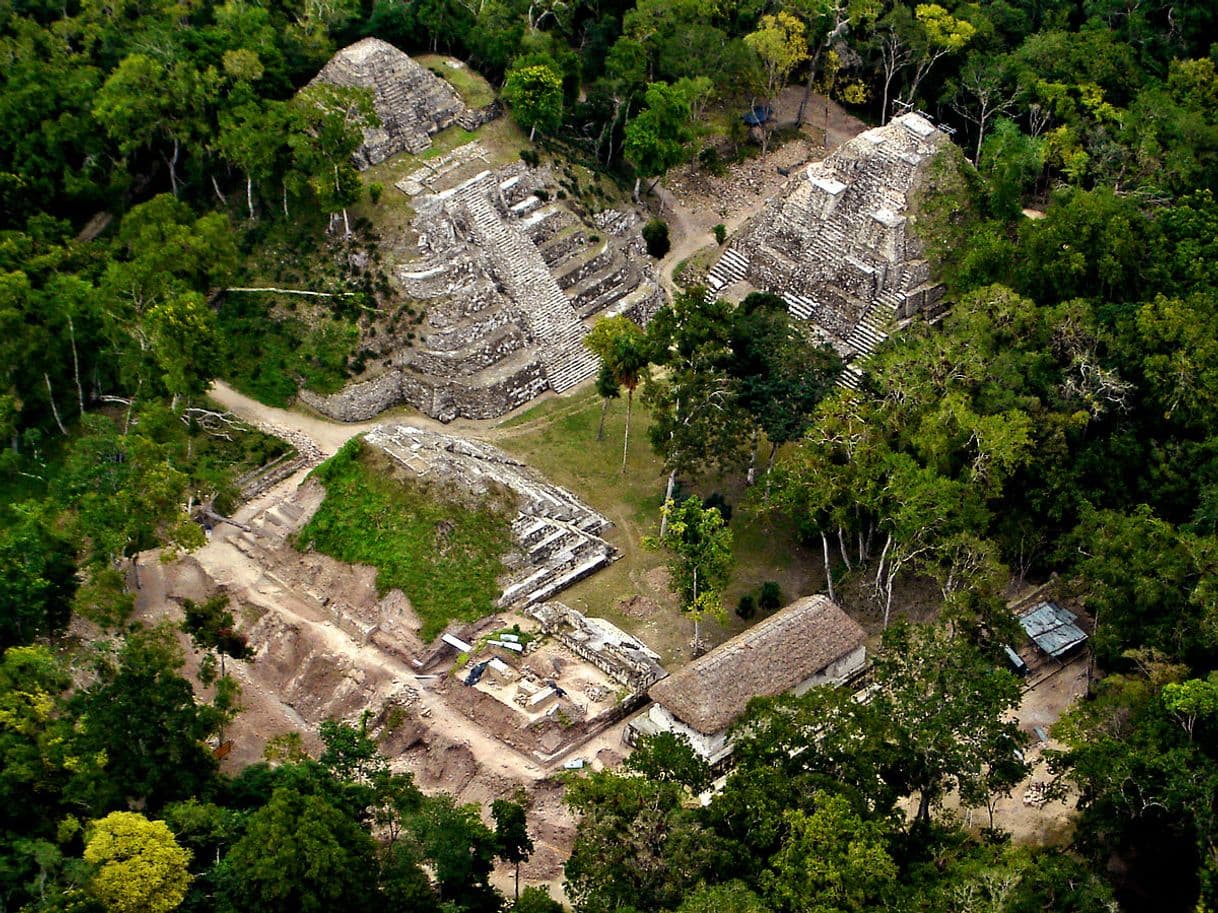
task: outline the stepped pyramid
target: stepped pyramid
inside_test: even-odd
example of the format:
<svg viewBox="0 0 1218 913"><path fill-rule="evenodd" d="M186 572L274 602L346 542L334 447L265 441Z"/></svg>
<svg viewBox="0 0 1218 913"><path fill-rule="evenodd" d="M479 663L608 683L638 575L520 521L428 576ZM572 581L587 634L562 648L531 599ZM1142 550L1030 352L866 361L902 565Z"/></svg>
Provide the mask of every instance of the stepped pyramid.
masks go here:
<svg viewBox="0 0 1218 913"><path fill-rule="evenodd" d="M708 275L708 294L716 294L739 281L782 296L793 316L811 323L820 337L834 346L849 364L840 381L847 386L857 386L861 374L858 366L895 328L918 312L934 307L942 297L942 288L932 280L919 242L907 231L913 194L929 181L929 164L951 141L926 118L912 112L854 138L792 180L784 194L771 200L721 256Z"/></svg>
<svg viewBox="0 0 1218 913"><path fill-rule="evenodd" d="M390 44L375 38L366 38L337 52L312 81L343 87L368 89L372 91L375 109L382 126L365 130L364 143L354 156L360 168L368 167L402 151L417 154L431 145L430 136L450 125L467 110L454 87Z"/></svg>
<svg viewBox="0 0 1218 913"><path fill-rule="evenodd" d="M347 421L366 419L403 401L444 422L460 417L479 419L498 417L549 391L562 393L595 376L600 362L582 345L585 334L600 316L624 315L643 326L664 302L664 295L640 233L641 220L636 214L611 210L581 216L554 198L554 178L546 168L530 169L521 162L464 176L483 160L465 155L445 180L465 177L446 189L429 194L411 185L419 256L398 267L397 290L423 310L411 343L389 350L385 359L365 378L328 397L301 390L300 399L322 413Z"/></svg>

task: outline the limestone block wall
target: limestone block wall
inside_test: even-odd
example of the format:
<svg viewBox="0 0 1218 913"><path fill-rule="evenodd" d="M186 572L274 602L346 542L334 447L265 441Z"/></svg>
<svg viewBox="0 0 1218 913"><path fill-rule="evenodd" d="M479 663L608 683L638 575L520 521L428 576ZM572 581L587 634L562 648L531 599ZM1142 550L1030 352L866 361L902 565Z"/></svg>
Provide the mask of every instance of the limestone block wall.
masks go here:
<svg viewBox="0 0 1218 913"><path fill-rule="evenodd" d="M440 421L448 422L460 416L476 419L495 418L531 401L549 388L544 371L538 362L530 361L510 373L491 382L476 386L463 383L459 380L421 375L399 369L391 369L374 378L348 386L338 393L325 395L302 389L298 395L299 400L324 415L343 422L366 421L397 405L407 404Z"/></svg>
<svg viewBox="0 0 1218 913"><path fill-rule="evenodd" d="M313 81L337 86L368 89L372 92L374 108L381 122L379 126L365 129L364 143L355 154L356 165L366 168L400 152L419 153L430 146L430 135L454 123L467 109L454 88L444 80L422 67L403 52L380 39L366 38L341 50L326 64Z"/></svg>
<svg viewBox="0 0 1218 913"><path fill-rule="evenodd" d="M644 325L664 302L664 294L639 233L642 221L634 213L607 211L584 223L571 210L538 194L551 178L546 169L530 169L519 161L493 172L488 171L433 195L411 186L419 256L397 270L398 288L424 312L412 345L392 354L385 374L354 384L332 397L302 392L301 399L322 412L346 420L364 420L397 403L407 403L440 420L496 417L514 409L549 389L560 393L594 376L599 362L582 344L589 327L598 316L623 314Z"/></svg>

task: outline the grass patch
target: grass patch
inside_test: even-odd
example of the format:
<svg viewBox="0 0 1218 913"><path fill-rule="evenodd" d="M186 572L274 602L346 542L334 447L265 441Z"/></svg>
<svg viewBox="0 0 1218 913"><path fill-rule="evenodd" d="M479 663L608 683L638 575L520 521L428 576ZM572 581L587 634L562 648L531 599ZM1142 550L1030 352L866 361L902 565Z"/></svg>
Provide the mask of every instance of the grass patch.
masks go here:
<svg viewBox="0 0 1218 913"><path fill-rule="evenodd" d="M495 98L494 92L489 83L480 75L469 67L450 57L436 54L415 55L414 60L452 85L466 105L471 108L480 108L490 104ZM454 67L450 63L457 63L461 65Z"/></svg>
<svg viewBox="0 0 1218 913"><path fill-rule="evenodd" d="M674 282L683 287L704 283L710 268L715 259L721 251L721 247L717 244L712 243L700 249L686 259L679 262L674 270L673 276Z"/></svg>
<svg viewBox="0 0 1218 913"><path fill-rule="evenodd" d="M642 639L673 669L688 662L692 622L679 613L677 604L663 584L664 553L642 548L641 537L656 532L667 477L646 436L650 418L647 407L635 400L626 474L621 473L625 402L611 402L602 441L595 440L601 401L590 388L569 396L550 398L499 425L495 444L526 461L552 481L568 488L614 521L607 538L622 551L622 559L560 593L557 598L590 615L604 617ZM818 556L798 544L791 526L750 515L740 507L745 491L742 478L735 476L724 479L706 479L690 487L702 497L719 490L736 509L731 522L736 568L723 602L727 610L723 624L710 620L703 623L703 637L710 643L720 643L747 626L732 612L740 595L758 587L764 580L778 580L787 599L821 591L824 585ZM638 618L622 612L621 600L636 595L647 596L661 607L650 617Z"/></svg>
<svg viewBox="0 0 1218 913"><path fill-rule="evenodd" d="M408 596L422 623L421 636L430 642L453 620L474 621L494 612L500 589L496 580L504 570L502 558L513 546L510 529L512 510L507 496L470 506L426 484L356 438L313 473L327 489L322 505L295 539L300 550L313 549L345 562L375 566L380 594L398 587Z"/></svg>

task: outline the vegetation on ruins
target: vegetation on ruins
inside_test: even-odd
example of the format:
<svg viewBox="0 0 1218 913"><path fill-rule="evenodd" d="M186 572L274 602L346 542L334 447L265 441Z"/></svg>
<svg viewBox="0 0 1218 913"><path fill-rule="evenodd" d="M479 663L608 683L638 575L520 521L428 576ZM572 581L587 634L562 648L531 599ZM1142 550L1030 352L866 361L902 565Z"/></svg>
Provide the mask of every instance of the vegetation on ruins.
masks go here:
<svg viewBox="0 0 1218 913"><path fill-rule="evenodd" d="M492 613L500 591L496 580L504 571L503 558L512 547L511 531L512 507L506 496L489 495L479 504L463 504L456 495L410 478L406 473L393 471L388 461L354 438L313 474L326 487L326 498L297 536L298 549L314 549L343 561L377 567L377 588L383 593L396 588L405 593L422 621L421 635L428 640L436 638L452 620L473 621Z"/></svg>

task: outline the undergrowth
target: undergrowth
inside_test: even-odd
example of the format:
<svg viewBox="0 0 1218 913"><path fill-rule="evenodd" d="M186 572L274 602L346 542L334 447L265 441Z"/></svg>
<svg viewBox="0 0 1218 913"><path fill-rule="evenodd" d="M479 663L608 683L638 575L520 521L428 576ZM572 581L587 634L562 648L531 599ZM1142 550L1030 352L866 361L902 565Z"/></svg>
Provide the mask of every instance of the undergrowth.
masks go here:
<svg viewBox="0 0 1218 913"><path fill-rule="evenodd" d="M488 498L476 506L467 505L422 482L355 438L313 473L326 489L324 501L307 525L297 534L296 548L316 550L344 562L368 564L377 568L377 588L382 595L399 587L410 600L422 623L421 636L429 642L441 633L451 620L473 621L492 613L500 590L496 579L504 570L502 556L512 548L510 522L513 512L505 498Z"/></svg>

